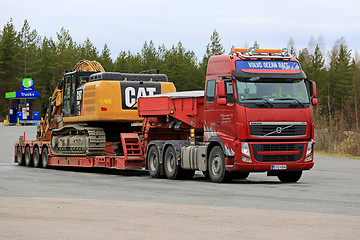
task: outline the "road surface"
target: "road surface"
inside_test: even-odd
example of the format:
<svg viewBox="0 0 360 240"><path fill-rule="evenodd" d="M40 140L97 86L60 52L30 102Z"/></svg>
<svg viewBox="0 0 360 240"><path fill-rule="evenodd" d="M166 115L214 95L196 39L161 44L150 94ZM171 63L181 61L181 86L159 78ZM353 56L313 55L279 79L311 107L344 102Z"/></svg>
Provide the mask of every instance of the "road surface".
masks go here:
<svg viewBox="0 0 360 240"><path fill-rule="evenodd" d="M275 177L267 177L265 173L252 173L247 180L241 180L226 184L215 184L205 179L200 172L196 174L194 179L189 181L173 181L165 179L151 179L146 171L128 171L74 168L37 169L17 166L13 159L13 144L26 130L26 139L35 139L36 127L5 127L0 124L0 239L238 239L242 238L255 239L358 239L360 235L360 186L359 182L360 160L315 155L315 168L304 173L300 181L294 184L283 184Z"/></svg>

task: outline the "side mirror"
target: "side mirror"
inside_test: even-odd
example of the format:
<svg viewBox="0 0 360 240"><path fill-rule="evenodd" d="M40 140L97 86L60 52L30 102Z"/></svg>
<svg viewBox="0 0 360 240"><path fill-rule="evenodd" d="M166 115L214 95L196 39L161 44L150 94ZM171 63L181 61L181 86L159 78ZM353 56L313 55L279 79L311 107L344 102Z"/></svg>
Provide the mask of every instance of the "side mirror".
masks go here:
<svg viewBox="0 0 360 240"><path fill-rule="evenodd" d="M315 97L311 99L311 102L313 106L317 105L318 103L318 101Z"/></svg>
<svg viewBox="0 0 360 240"><path fill-rule="evenodd" d="M316 89L316 83L313 81L311 81L311 93L312 97L316 97L317 96Z"/></svg>
<svg viewBox="0 0 360 240"><path fill-rule="evenodd" d="M224 97L220 98L218 98L218 104L221 105L227 105L227 99Z"/></svg>
<svg viewBox="0 0 360 240"><path fill-rule="evenodd" d="M218 97L220 98L225 97L225 82L223 81L219 81L217 82L218 88Z"/></svg>

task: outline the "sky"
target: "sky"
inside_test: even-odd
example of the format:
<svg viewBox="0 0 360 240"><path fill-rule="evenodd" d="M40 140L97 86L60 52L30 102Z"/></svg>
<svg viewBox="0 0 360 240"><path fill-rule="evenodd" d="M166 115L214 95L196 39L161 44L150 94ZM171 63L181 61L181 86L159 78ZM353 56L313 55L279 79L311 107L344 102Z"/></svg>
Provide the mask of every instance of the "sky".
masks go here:
<svg viewBox="0 0 360 240"><path fill-rule="evenodd" d="M281 0L208 0L204 1L190 0L89 0L85 1L71 0L54 1L46 0L0 0L0 24L1 30L11 17L18 32L21 28L26 18L31 28L35 29L40 36L52 37L55 41L56 34L63 27L68 30L74 41L83 44L88 37L100 52L106 43L111 51L111 55L114 60L121 51L140 52L145 42L153 41L156 47L163 44L169 49L180 41L187 50L194 51L200 61L206 50L206 46L210 41L210 37L215 28L219 34L226 53L230 52L232 46L240 48L251 47L256 40L262 48L275 48L280 49L287 46L290 39L293 39L295 48L299 50L312 45L309 42L320 43L325 56L339 38L344 37L349 48L353 53L360 52L360 0L354 0L303 0L299 1Z"/></svg>

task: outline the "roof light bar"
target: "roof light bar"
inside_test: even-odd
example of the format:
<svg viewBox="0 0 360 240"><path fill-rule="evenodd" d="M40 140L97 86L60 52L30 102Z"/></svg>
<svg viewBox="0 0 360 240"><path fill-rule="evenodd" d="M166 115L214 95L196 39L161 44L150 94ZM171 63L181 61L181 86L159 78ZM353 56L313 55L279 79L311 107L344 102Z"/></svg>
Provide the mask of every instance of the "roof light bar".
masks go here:
<svg viewBox="0 0 360 240"><path fill-rule="evenodd" d="M248 49L232 48L232 53L236 53L241 55L244 56L244 54L247 54L247 57L255 55L275 55L279 56L279 55L284 58L291 58L291 56L287 48L279 49L256 49L253 47L251 47Z"/></svg>

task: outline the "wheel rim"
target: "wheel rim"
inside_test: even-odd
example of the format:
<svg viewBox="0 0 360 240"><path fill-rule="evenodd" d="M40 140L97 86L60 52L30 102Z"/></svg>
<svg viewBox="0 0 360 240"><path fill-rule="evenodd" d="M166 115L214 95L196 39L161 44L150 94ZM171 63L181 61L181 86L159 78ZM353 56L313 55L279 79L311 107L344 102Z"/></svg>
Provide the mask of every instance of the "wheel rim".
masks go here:
<svg viewBox="0 0 360 240"><path fill-rule="evenodd" d="M175 158L173 153L172 152L170 153L166 156L166 163L167 169L169 173L173 173L175 169Z"/></svg>
<svg viewBox="0 0 360 240"><path fill-rule="evenodd" d="M149 163L151 171L154 171L152 172L156 171L158 164L158 159L156 153L153 152L151 155L149 160L150 164Z"/></svg>
<svg viewBox="0 0 360 240"><path fill-rule="evenodd" d="M19 145L17 152L17 161L20 166L22 163L22 155L23 157L22 151L20 146Z"/></svg>
<svg viewBox="0 0 360 240"><path fill-rule="evenodd" d="M221 168L221 160L220 156L216 155L213 160L212 163L212 171L213 175L219 175Z"/></svg>
<svg viewBox="0 0 360 240"><path fill-rule="evenodd" d="M46 167L47 165L47 159L48 151L46 147L44 150L43 148L42 155L42 163L43 167Z"/></svg>
<svg viewBox="0 0 360 240"><path fill-rule="evenodd" d="M39 164L39 158L38 149L36 149L38 148L34 149L33 158L34 166L38 166Z"/></svg>
<svg viewBox="0 0 360 240"><path fill-rule="evenodd" d="M27 166L31 163L30 162L31 156L30 157L31 153L30 155L30 149L27 148L25 152L25 162Z"/></svg>

